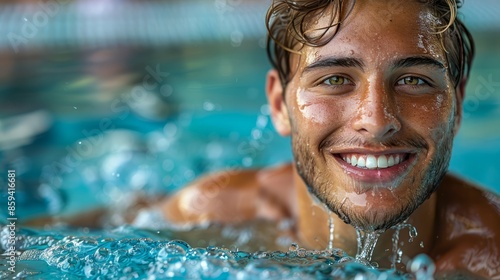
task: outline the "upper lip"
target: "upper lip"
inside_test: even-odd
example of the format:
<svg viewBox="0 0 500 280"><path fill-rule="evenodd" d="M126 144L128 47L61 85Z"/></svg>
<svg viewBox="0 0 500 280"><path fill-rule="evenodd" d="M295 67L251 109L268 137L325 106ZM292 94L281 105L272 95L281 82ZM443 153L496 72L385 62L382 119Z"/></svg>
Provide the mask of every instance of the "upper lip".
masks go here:
<svg viewBox="0 0 500 280"><path fill-rule="evenodd" d="M391 149L384 148L378 149L368 148L370 149L364 148L343 148L345 149L340 149L330 150L329 152L332 154L357 154L378 155L379 155L402 154L400 153L410 154L417 153L417 150L414 148L389 148Z"/></svg>

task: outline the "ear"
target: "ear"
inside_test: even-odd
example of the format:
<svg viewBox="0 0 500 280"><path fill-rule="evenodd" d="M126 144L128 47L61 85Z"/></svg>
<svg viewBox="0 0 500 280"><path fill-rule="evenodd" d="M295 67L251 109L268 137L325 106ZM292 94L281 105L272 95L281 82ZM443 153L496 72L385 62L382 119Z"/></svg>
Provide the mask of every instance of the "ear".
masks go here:
<svg viewBox="0 0 500 280"><path fill-rule="evenodd" d="M455 91L456 99L455 118L454 131L453 131L455 136L457 134L460 127L463 114L463 103L465 96L465 89L467 81L467 79L462 79L462 80L456 88Z"/></svg>
<svg viewBox="0 0 500 280"><path fill-rule="evenodd" d="M268 72L266 82L266 93L271 113L271 117L274 125L279 134L283 136L288 136L291 132L290 122L287 107L285 102L284 97L283 87L280 80L278 72L274 68Z"/></svg>

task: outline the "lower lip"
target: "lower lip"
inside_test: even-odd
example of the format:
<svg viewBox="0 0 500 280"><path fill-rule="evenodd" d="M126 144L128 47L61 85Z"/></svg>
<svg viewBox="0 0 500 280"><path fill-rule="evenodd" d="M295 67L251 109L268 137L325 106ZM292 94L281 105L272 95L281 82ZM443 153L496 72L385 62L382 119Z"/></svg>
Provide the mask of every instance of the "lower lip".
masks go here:
<svg viewBox="0 0 500 280"><path fill-rule="evenodd" d="M417 156L414 154L410 154L408 158L404 161L396 165L387 168L375 169L366 169L353 166L346 162L337 154L334 157L347 174L355 179L355 180L368 183L388 183L395 180L406 172Z"/></svg>

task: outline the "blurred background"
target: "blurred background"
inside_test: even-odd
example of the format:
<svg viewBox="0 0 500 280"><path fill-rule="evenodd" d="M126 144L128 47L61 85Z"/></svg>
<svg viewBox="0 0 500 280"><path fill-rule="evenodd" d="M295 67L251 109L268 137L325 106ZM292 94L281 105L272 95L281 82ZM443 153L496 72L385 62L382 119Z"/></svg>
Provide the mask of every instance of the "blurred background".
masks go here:
<svg viewBox="0 0 500 280"><path fill-rule="evenodd" d="M203 173L221 169L259 167L285 162L291 159L289 140L278 136L271 125L264 92L264 79L269 66L265 52L265 35L264 18L269 0L140 1L92 0L80 1L64 0L14 1L0 2L0 165L2 192L0 214L5 217L7 209L6 176L9 169L16 169L16 215L21 218L45 214L72 213L100 205L117 205L130 199L130 195L138 192L154 196L172 193ZM466 95L462 128L456 140L450 169L465 178L500 193L500 170L497 164L486 162L500 157L500 4L497 0L482 0L478 2L466 1L460 16L469 26L476 39L477 53Z"/></svg>

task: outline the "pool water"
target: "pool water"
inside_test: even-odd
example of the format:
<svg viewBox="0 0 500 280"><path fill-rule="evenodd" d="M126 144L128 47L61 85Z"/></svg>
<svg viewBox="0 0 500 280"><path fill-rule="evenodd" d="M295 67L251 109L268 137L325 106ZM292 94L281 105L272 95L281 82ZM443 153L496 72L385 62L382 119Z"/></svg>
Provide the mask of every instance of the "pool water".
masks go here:
<svg viewBox="0 0 500 280"><path fill-rule="evenodd" d="M0 74L0 170L16 169L16 216L19 222L15 232L18 257L15 273L10 273L7 255L0 258L0 278L37 279L157 279L332 279L428 279L433 267L431 262L423 256L416 258L408 275L361 262L339 250L309 251L292 245L292 240L279 240L280 247L265 241L274 233L258 225L228 226L206 225L198 229L177 229L147 214L132 225L124 225L121 215L109 216L104 229L70 228L60 225L39 229L21 226L22 222L43 215L68 215L101 206L114 209L119 215L131 197L139 194L151 197L169 195L204 173L235 168L257 168L291 161L289 139L281 138L273 129L265 99L264 80L269 65L265 56L263 29L245 29L244 25L217 23L225 33L214 40L212 17L201 17L205 6L188 6L204 24L192 24L182 21L171 29L190 28L190 32L200 32L202 40L158 31L154 37L140 32L141 20L132 18L139 23L130 26L129 33L113 32L113 27L95 34L84 28L68 38L53 36L43 42L45 36L72 29L60 29L72 13L55 15L56 23L42 30L30 43L43 46L14 55L6 42L0 40L2 67ZM469 14L477 41L477 56L467 90L461 129L455 140L450 170L495 192L500 193L498 166L484 162L500 157L500 51L499 24L495 21L498 4L484 1L493 7L479 17L489 20L487 29ZM236 9L243 1L231 0L205 4L236 22L253 22L254 18L236 14L247 9ZM2 229L0 235L1 251L5 254L11 232L6 225L7 193L2 193L0 214ZM182 10L170 10L160 4L148 10L149 18L166 18L164 12L175 18ZM2 15L16 14L10 10L2 10ZM99 17L94 14L79 17ZM7 185L2 174L2 186Z"/></svg>
<svg viewBox="0 0 500 280"><path fill-rule="evenodd" d="M127 226L123 226L110 230L91 231L62 228L40 231L26 229L18 231L16 245L22 254L17 258L16 268L17 274L6 270L0 271L0 278L14 277L16 279L165 279L381 279L430 279L434 270L432 261L423 254L415 257L408 269L413 272L404 274L391 269L380 270L375 266L357 260L339 249L313 251L304 249L292 244L287 251L258 251L248 252L235 248L231 249L213 246L201 247L191 247L186 241L169 239L166 235ZM250 228L233 230L239 236L244 232L252 234L260 234ZM5 227L0 234L2 246L6 245L8 231Z"/></svg>

